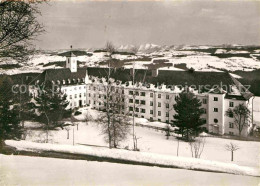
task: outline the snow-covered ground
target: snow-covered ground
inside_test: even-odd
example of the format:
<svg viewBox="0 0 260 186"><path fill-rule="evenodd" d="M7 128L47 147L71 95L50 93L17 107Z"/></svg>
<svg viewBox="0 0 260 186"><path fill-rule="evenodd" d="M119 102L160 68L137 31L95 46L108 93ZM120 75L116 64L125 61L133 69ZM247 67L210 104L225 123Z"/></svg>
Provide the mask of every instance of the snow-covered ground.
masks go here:
<svg viewBox="0 0 260 186"><path fill-rule="evenodd" d="M131 61L123 66L126 68L132 68L131 60L136 60L142 56L150 57L152 61L136 61L136 68L144 69L147 68L145 65L152 63L154 59L168 59L170 64L178 64L185 63L188 68L193 68L197 71L220 71L217 69L224 69L232 71L239 70L251 71L260 68L260 62L255 56L258 54L251 54L250 57L240 57L239 54L244 54L248 53L248 51L238 50L232 50L228 52L224 49L218 49L215 54L233 54L235 57L224 58L220 58L216 56L212 56L210 53L199 51L188 50L189 47L184 50L165 46L166 47L162 47L157 45L151 44L147 44L140 47L137 56L132 55L112 54L113 58L120 60L129 60ZM0 73L13 74L21 72L36 72L41 71L47 68L57 68L57 66L48 66L44 68L42 65L50 62L65 61L65 57L54 55L46 54L37 54L22 67L17 69L0 69ZM98 64L108 59L106 52L87 52L92 54L92 56L78 56L77 59L78 61L85 62L87 66L106 66ZM179 70L173 67L161 67L167 70ZM202 49L206 46L197 46L197 49ZM119 47L119 51L126 47L123 46ZM162 50L157 50L159 46ZM147 54L146 50L150 51ZM132 46L126 46L128 48ZM238 54L237 58L235 54ZM206 47L205 49L210 48Z"/></svg>
<svg viewBox="0 0 260 186"><path fill-rule="evenodd" d="M240 148L234 155L234 164L245 166L255 167L259 167L260 163L260 142L253 142L225 139L214 137L206 137L206 141L205 145L204 150L201 156L201 159L217 161L228 163L230 163L230 152L225 150L225 145L231 142L237 144ZM104 141L100 131L100 127L94 122L88 122L88 125L84 122L79 122L78 131L77 126L71 127L69 131L69 139L67 139L67 130L50 131L50 143L67 144L72 145L73 141L72 136L74 127L74 140L76 144L90 145L103 146L108 146ZM138 139L138 147L141 152L145 152L162 154L167 155L176 156L176 152L178 144L178 140L172 135L168 141L165 136L165 132L145 127L136 126L136 131ZM29 130L26 139L28 141L39 142L44 141L45 136L46 136L44 132L33 129ZM179 141L179 156L186 157L191 157L190 147L188 143ZM163 127L166 124L160 123L150 123L146 120L141 118L136 120L136 122L145 125L155 126L159 126ZM120 147L132 149L132 140L130 134L128 139L121 143ZM89 111L82 109L83 114L89 113L94 118L98 118L98 111L93 110ZM80 119L85 119L81 114L75 118Z"/></svg>
<svg viewBox="0 0 260 186"><path fill-rule="evenodd" d="M210 185L227 185L242 186L246 185L255 186L259 185L259 178L253 177L227 174L193 171L181 169L175 169L152 167L132 165L127 165L102 162L93 162L81 160L71 160L47 158L18 156L12 156L0 155L0 185L79 185L119 185L117 186L135 185L193 185L203 186Z"/></svg>
<svg viewBox="0 0 260 186"><path fill-rule="evenodd" d="M142 152L132 151L121 149L110 149L106 147L100 147L85 145L66 145L43 143L37 143L24 141L5 140L6 145L17 148L18 150L35 151L37 152L46 151L62 153L67 153L77 155L87 155L102 158L111 158L117 160L125 160L131 162L154 165L174 167L192 170L198 170L218 172L234 174L241 175L260 176L259 168L254 168L250 167L240 166L230 163L225 163L214 161L205 160L193 158L189 158L165 155L153 153Z"/></svg>

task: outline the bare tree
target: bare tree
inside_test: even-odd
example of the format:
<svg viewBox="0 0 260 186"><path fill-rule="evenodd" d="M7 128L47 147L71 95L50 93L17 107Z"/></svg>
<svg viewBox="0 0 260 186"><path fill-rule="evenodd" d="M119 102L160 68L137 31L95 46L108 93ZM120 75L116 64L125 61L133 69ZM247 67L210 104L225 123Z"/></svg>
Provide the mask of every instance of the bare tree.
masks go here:
<svg viewBox="0 0 260 186"><path fill-rule="evenodd" d="M111 148L115 148L118 146L119 142L125 139L127 135L129 126L128 123L128 119L127 115L124 114L125 102L124 94L124 90L122 89L119 90L114 79L111 78L112 69L111 68L111 64L110 64L113 60L112 55L115 50L115 48L111 42L107 42L106 46L106 50L110 59L109 62L109 67L106 76L105 81L100 82L98 89L102 89L105 94L102 96L98 96L100 104L102 102L103 102L103 106L105 113L100 116L98 120L102 127L102 133L106 135L105 140L109 143L109 147Z"/></svg>
<svg viewBox="0 0 260 186"><path fill-rule="evenodd" d="M101 125L102 130L102 134L106 135L105 136L105 140L109 143L109 147L112 148L117 148L120 142L126 139L129 132L129 120L128 116L124 113L125 103L125 98L123 92L123 88L119 88L115 86L111 82L111 86L109 88L109 96L104 99L103 98L105 108L105 114L100 115L99 119L98 120Z"/></svg>
<svg viewBox="0 0 260 186"><path fill-rule="evenodd" d="M231 117L234 117L234 123L237 128L239 132L239 136L240 136L244 128L249 125L250 119L250 113L251 113L249 109L243 104L239 104L238 106L234 107L234 109L229 108L226 112L226 116L227 115Z"/></svg>
<svg viewBox="0 0 260 186"><path fill-rule="evenodd" d="M135 127L135 123L136 111L139 110L140 102L138 104L136 101L136 96L139 95L139 92L137 88L133 88L133 93L131 94L129 94L129 98L132 98L133 102L132 119L132 130L133 146L133 150L136 151L139 149L137 147L138 143L138 139L139 139L136 135ZM132 75L131 79L133 86L136 86L136 78L137 70L135 68L135 60L133 63ZM134 54L135 56L138 51L138 47L133 47L132 51ZM142 85L145 80L146 76L146 72L141 83Z"/></svg>
<svg viewBox="0 0 260 186"><path fill-rule="evenodd" d="M201 155L204 149L205 141L205 137L199 137L197 138L189 141L190 148L192 155L192 157L196 158L200 158Z"/></svg>
<svg viewBox="0 0 260 186"><path fill-rule="evenodd" d="M226 150L231 152L231 161L233 161L234 151L238 150L239 148L239 146L235 144L234 145L231 141L230 144L226 144L225 147Z"/></svg>
<svg viewBox="0 0 260 186"><path fill-rule="evenodd" d="M135 55L138 53L139 49L139 47L137 46L133 46L131 50L131 52Z"/></svg>
<svg viewBox="0 0 260 186"><path fill-rule="evenodd" d="M31 42L33 40L40 34L44 31L43 26L39 23L37 19L37 15L40 15L40 11L37 7L40 1L36 1L32 3L24 1L2 1L0 4L0 62L4 60L5 57L9 57L19 62L23 62L29 59L29 56L34 53L35 50L33 48Z"/></svg>
<svg viewBox="0 0 260 186"><path fill-rule="evenodd" d="M108 54L110 58L115 51L115 47L112 42L108 41L107 42L105 48L105 49L108 53Z"/></svg>

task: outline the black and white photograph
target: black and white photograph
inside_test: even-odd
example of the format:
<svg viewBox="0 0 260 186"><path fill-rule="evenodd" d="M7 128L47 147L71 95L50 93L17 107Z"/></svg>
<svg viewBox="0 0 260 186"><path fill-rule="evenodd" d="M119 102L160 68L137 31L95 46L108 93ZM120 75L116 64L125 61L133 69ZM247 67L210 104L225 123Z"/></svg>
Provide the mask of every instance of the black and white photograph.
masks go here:
<svg viewBox="0 0 260 186"><path fill-rule="evenodd" d="M0 0L0 186L7 186L176 186L260 186L260 0Z"/></svg>

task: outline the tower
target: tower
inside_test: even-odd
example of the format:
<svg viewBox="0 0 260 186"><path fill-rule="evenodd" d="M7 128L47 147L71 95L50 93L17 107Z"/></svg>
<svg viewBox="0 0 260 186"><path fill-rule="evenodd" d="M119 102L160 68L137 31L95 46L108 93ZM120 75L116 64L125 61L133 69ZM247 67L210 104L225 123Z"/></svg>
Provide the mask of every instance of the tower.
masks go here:
<svg viewBox="0 0 260 186"><path fill-rule="evenodd" d="M71 51L67 53L69 54L66 55L66 68L68 68L72 71L70 72L77 72L77 56L73 53L72 49L72 45L71 47Z"/></svg>

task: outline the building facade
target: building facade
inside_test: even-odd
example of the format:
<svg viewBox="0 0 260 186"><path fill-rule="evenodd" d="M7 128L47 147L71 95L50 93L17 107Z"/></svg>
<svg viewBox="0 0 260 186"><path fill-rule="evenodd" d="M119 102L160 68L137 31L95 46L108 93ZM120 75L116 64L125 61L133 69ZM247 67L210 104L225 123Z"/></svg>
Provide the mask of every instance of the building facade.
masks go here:
<svg viewBox="0 0 260 186"><path fill-rule="evenodd" d="M53 69L47 70L42 73L42 77L37 80L34 84L39 84L42 82L51 81L53 85L59 86L63 93L67 95L67 99L70 103L68 107L69 108L73 109L78 107L89 106L94 109L100 110L104 110L107 97L107 86L113 87L114 94L119 93L124 96L123 102L124 106L123 113L130 116L134 114L138 117L147 119L151 121L159 121L167 123L173 123L175 112L173 106L175 103L175 97L185 89L178 86L172 86L170 87L163 84L156 86L153 84L136 83L134 84L130 81L124 82L111 80L107 81L104 77L96 77L98 76L88 74L88 68L77 68L76 56L71 52L66 61L66 68L62 69ZM224 135L224 134L235 135L239 134L238 130L234 123L234 118L226 115L226 111L230 108L233 108L240 104L245 104L252 112L252 105L253 95L249 92L242 93L239 87L243 87L238 81L231 77L232 82L231 85L232 92L228 92L219 87L202 93L195 89L188 87L189 91L195 94L202 104L201 106L204 110L202 117L205 124L203 125L209 132ZM247 136L253 128L252 123L248 123L242 132L242 136ZM32 87L32 93L37 96L35 92Z"/></svg>

